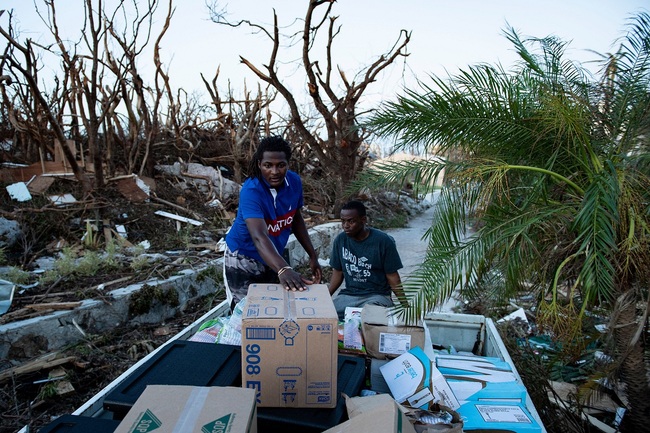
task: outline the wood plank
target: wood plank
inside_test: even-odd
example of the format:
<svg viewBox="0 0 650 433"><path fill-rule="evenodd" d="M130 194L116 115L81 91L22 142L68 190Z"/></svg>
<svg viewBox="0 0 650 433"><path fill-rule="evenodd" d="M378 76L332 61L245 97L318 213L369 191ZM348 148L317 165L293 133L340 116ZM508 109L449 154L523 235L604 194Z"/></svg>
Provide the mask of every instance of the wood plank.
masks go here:
<svg viewBox="0 0 650 433"><path fill-rule="evenodd" d="M24 307L39 311L42 310L70 310L78 307L82 305L82 302L61 302L57 303L47 303L31 304Z"/></svg>
<svg viewBox="0 0 650 433"><path fill-rule="evenodd" d="M55 178L39 175L37 175L27 186L29 190L32 194L44 193L54 182Z"/></svg>
<svg viewBox="0 0 650 433"><path fill-rule="evenodd" d="M76 359L76 356L63 357L59 352L52 352L32 361L26 363L0 372L0 383L14 376L39 371L43 369L49 369L61 365L72 362Z"/></svg>

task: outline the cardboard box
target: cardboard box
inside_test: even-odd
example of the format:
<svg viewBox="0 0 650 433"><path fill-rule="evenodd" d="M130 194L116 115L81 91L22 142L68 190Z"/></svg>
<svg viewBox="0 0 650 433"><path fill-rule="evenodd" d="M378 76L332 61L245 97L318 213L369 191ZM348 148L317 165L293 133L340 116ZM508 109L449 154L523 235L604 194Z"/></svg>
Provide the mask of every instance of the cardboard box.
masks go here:
<svg viewBox="0 0 650 433"><path fill-rule="evenodd" d="M517 382L503 382L487 383L482 381L447 379L447 383L456 397L460 401L480 401L507 402L526 403L527 390L523 385Z"/></svg>
<svg viewBox="0 0 650 433"><path fill-rule="evenodd" d="M190 433L218 432L243 433L257 433L255 394L253 390L236 387L203 387L164 385L149 385L138 399L133 407L115 430L115 433L173 433L177 432Z"/></svg>
<svg viewBox="0 0 650 433"><path fill-rule="evenodd" d="M383 307L375 305L364 305L361 315L362 321L362 333L368 355L374 358L381 359L393 358L407 352L414 347L424 348L425 338L425 332L424 327L420 324L413 326L409 326L401 319L392 314L390 308Z"/></svg>
<svg viewBox="0 0 650 433"><path fill-rule="evenodd" d="M348 409L349 420L327 430L322 433L415 433L415 429L393 398L386 394L379 394L373 396L346 398L346 405Z"/></svg>
<svg viewBox="0 0 650 433"><path fill-rule="evenodd" d="M336 407L331 409L319 408L274 408L264 407L258 408L258 431L263 432L304 433L320 433L325 430L341 423L347 419L346 407L344 398L339 398ZM346 356L338 355L337 391L339 395L354 396L359 395L364 385L366 374L365 359L357 356Z"/></svg>
<svg viewBox="0 0 650 433"><path fill-rule="evenodd" d="M440 355L435 358L436 366L444 376L449 379L481 381L485 383L508 382L514 382L518 380L513 372L510 364L498 358L475 356L449 355Z"/></svg>
<svg viewBox="0 0 650 433"><path fill-rule="evenodd" d="M470 401L462 405L458 410L463 419L465 432L479 431L483 432L488 431L496 433L501 432L534 433L541 433L541 427L540 426L523 404L513 403L503 403L481 402Z"/></svg>
<svg viewBox="0 0 650 433"><path fill-rule="evenodd" d="M379 368L394 398L398 403L402 403L409 407L428 410L435 402L455 410L460 407L459 403L450 388L445 379L435 366L433 361L427 356L421 348L416 347Z"/></svg>
<svg viewBox="0 0 650 433"><path fill-rule="evenodd" d="M309 286L308 290L296 292L286 291L280 284L254 284L249 287L246 306L242 321L242 386L255 389L258 407L295 407L334 408L337 402L337 332L338 317L327 286L322 284Z"/></svg>

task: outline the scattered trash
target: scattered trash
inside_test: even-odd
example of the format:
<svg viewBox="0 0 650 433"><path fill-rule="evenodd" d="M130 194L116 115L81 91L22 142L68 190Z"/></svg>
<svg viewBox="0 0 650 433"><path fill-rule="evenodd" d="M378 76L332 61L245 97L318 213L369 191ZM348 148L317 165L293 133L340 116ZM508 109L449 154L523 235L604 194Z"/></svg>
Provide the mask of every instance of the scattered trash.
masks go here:
<svg viewBox="0 0 650 433"><path fill-rule="evenodd" d="M1 315L7 312L11 306L16 286L15 284L9 281L4 280L0 280L0 315Z"/></svg>
<svg viewBox="0 0 650 433"><path fill-rule="evenodd" d="M155 214L168 218L172 219L177 221L177 230L181 229L180 228L180 222L183 222L191 224L195 226L202 226L203 224L202 222L189 218L163 211L156 211Z"/></svg>
<svg viewBox="0 0 650 433"><path fill-rule="evenodd" d="M597 324L596 326L595 324L595 329L599 331L599 332L603 334L607 332L608 327L607 324Z"/></svg>
<svg viewBox="0 0 650 433"><path fill-rule="evenodd" d="M528 325L528 332L532 331L531 330L530 324L525 313L525 310L522 308L520 308L509 314L498 320L497 319L497 323L502 323L506 321L519 320L523 321L524 322Z"/></svg>
<svg viewBox="0 0 650 433"><path fill-rule="evenodd" d="M118 224L116 224L116 230L119 235L120 236L125 239L129 238L128 237L127 231L124 225Z"/></svg>
<svg viewBox="0 0 650 433"><path fill-rule="evenodd" d="M32 194L36 194L43 193L54 183L55 179L52 177L38 175L31 178L33 179L28 182L27 186L29 190Z"/></svg>
<svg viewBox="0 0 650 433"><path fill-rule="evenodd" d="M48 196L48 199L56 206L61 207L65 207L75 203L77 201L72 194L66 193L68 194L64 194L54 195Z"/></svg>
<svg viewBox="0 0 650 433"><path fill-rule="evenodd" d="M28 189L26 184L23 182L16 182L18 183L11 184L6 187L6 189L12 199L22 202L28 201L32 199L32 197Z"/></svg>

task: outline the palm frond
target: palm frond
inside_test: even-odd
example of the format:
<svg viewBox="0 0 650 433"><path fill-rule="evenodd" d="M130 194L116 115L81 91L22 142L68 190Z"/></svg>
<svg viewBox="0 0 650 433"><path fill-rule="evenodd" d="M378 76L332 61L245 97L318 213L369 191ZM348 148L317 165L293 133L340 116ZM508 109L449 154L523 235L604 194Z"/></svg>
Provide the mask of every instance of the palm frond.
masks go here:
<svg viewBox="0 0 650 433"><path fill-rule="evenodd" d="M594 301L611 301L614 293L614 276L616 271L613 265L613 259L617 252L617 227L619 223L618 200L620 193L617 173L614 167L608 164L606 169L595 175L594 179L585 192L584 198L576 217L573 229L578 235L576 241L580 243L578 251L585 255L585 261L580 275L585 287L585 292L584 296L587 303Z"/></svg>

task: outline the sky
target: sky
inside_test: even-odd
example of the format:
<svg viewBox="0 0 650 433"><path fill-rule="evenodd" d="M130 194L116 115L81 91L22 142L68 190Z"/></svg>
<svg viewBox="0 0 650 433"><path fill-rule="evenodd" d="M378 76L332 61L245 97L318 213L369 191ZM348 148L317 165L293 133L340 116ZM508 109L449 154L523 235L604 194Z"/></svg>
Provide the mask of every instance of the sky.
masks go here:
<svg viewBox="0 0 650 433"><path fill-rule="evenodd" d="M650 9L649 0L407 0L338 0L332 8L342 29L333 47L333 57L349 78L390 49L398 38L401 28L412 32L408 58L399 59L368 88L363 103L369 106L391 99L405 86L414 87L416 79L426 80L429 75L448 76L469 65L480 63L500 63L507 68L517 59L512 47L502 32L509 24L523 36L542 37L552 35L571 42L568 52L570 58L584 62L597 58L589 49L601 53L612 52L615 40L623 35L625 24L634 13ZM185 89L189 93L206 94L200 73L210 81L219 67L218 86L223 94L228 85L236 91L256 88L258 80L239 60L240 54L262 69L269 57L271 44L266 36L253 33L249 27L234 28L217 25L211 21L204 0L174 0L175 11L169 31L162 43L162 59L169 69L172 87ZM283 33L298 30L290 25L305 16L307 0L238 0L219 2L219 10L227 10L229 19L234 22L243 19L270 26L275 8ZM29 37L37 41L46 41L42 35L43 25L35 10L44 10L42 0L0 0L0 9L13 9L21 40ZM56 0L61 27L71 40L79 39L83 13L82 0ZM278 54L281 65L280 76L294 93L303 93L306 81L294 62L300 54L284 44ZM162 2L156 15L154 36L162 24L168 3ZM139 64L144 74L154 71L148 56ZM6 16L0 18L1 26L6 27ZM48 66L56 70L56 62ZM313 55L322 54L322 48Z"/></svg>

